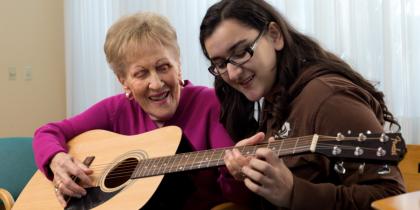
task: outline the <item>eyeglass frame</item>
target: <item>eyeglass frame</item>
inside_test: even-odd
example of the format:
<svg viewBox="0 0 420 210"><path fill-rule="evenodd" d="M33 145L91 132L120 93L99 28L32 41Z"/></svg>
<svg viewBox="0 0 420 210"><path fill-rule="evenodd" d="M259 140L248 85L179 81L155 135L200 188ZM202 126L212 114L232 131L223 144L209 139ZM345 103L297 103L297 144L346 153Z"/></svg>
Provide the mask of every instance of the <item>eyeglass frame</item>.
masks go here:
<svg viewBox="0 0 420 210"><path fill-rule="evenodd" d="M240 63L235 62L232 58L234 56L233 53L227 58L223 61L223 65L226 65L223 72L222 73L218 72L217 68L213 62L213 61L210 60L211 64L208 68L208 70L211 74L215 76L219 76L227 72L227 66L229 63L233 64L231 65L240 66L248 62L253 56L258 42L261 38L265 32L267 28L267 25L258 35L254 41L247 47L243 50L250 54L250 57L246 60Z"/></svg>

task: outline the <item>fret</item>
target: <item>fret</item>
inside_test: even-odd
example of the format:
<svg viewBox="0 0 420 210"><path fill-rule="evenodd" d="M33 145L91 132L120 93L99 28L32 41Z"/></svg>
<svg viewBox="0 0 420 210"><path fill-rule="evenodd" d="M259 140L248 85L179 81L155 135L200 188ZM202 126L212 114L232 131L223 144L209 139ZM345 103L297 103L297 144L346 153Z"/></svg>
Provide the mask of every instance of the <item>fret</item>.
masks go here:
<svg viewBox="0 0 420 210"><path fill-rule="evenodd" d="M245 156L250 156L255 154L255 146L247 146L246 148L245 146L245 151L247 151L242 154Z"/></svg>
<svg viewBox="0 0 420 210"><path fill-rule="evenodd" d="M149 169L149 167L152 161L152 159L148 159L144 161L146 162L145 163L143 167L143 171L141 175L141 177L143 177L147 176Z"/></svg>
<svg viewBox="0 0 420 210"><path fill-rule="evenodd" d="M144 162L146 161L143 160L139 160L139 161L133 174L132 177L133 178L139 177L139 176L142 171Z"/></svg>
<svg viewBox="0 0 420 210"><path fill-rule="evenodd" d="M269 142L267 146L267 148L271 150L271 151L275 151L276 150L275 143L276 142Z"/></svg>
<svg viewBox="0 0 420 210"><path fill-rule="evenodd" d="M208 168L212 159L211 158L212 155L211 154L215 151L211 150L205 150L207 151L203 151L203 153L204 157L205 157L203 161L205 165L205 166L202 167Z"/></svg>
<svg viewBox="0 0 420 210"><path fill-rule="evenodd" d="M189 166L191 170L194 169L194 165L196 161L196 159L199 154L199 152L195 152L194 154L193 152L194 158L192 162L191 162Z"/></svg>
<svg viewBox="0 0 420 210"><path fill-rule="evenodd" d="M183 156L181 155L175 155L179 157L177 161L177 165L175 166L174 171L176 172L181 171L179 170L183 168L182 164L183 160Z"/></svg>
<svg viewBox="0 0 420 210"><path fill-rule="evenodd" d="M268 149L274 152L275 150L275 145L274 147L275 142L269 142L267 145L267 149Z"/></svg>
<svg viewBox="0 0 420 210"><path fill-rule="evenodd" d="M193 164L197 167L194 169L198 169L201 168L201 164L203 161L204 156L203 153L199 152L198 154L199 154L196 158L195 164Z"/></svg>
<svg viewBox="0 0 420 210"><path fill-rule="evenodd" d="M223 162L224 153L225 155L225 150L218 150L218 152L221 152L219 157L216 163L216 165L222 165L220 163L221 159Z"/></svg>
<svg viewBox="0 0 420 210"><path fill-rule="evenodd" d="M256 145L252 147L253 149L252 155L255 155L256 153L257 147L258 149L257 145Z"/></svg>
<svg viewBox="0 0 420 210"><path fill-rule="evenodd" d="M161 166L160 165L161 160L162 162L163 157L158 157L160 158L156 158L156 160L154 164L153 163L152 173L150 174L154 175L158 175L159 174L158 172Z"/></svg>
<svg viewBox="0 0 420 210"><path fill-rule="evenodd" d="M174 168L174 166L176 163L177 155L173 156L171 158L169 158L173 160L171 165L168 169L168 172L172 172L176 171L176 165Z"/></svg>
<svg viewBox="0 0 420 210"><path fill-rule="evenodd" d="M180 163L183 163L183 166L179 166L178 170L180 171L181 170L185 170L189 164L188 160L189 160L191 155L193 154L191 153L185 153L181 155L183 156L182 157Z"/></svg>
<svg viewBox="0 0 420 210"><path fill-rule="evenodd" d="M293 152L291 153L295 154L296 147L300 137L297 137L297 141L296 139L295 144L293 148Z"/></svg>
<svg viewBox="0 0 420 210"><path fill-rule="evenodd" d="M210 160L210 161L208 161L207 167L211 166L210 165L210 163L212 160L212 158L215 152L215 150L209 150L211 151Z"/></svg>
<svg viewBox="0 0 420 210"><path fill-rule="evenodd" d="M282 140L281 141L281 145L280 143L279 151L277 156L281 156L281 154L280 154L282 151L283 145L285 141L284 139Z"/></svg>
<svg viewBox="0 0 420 210"><path fill-rule="evenodd" d="M150 176L153 175L153 172L156 166L156 162L159 160L157 158L154 158L150 159L150 161L151 162L149 166L148 167L148 171L146 175L146 176Z"/></svg>
<svg viewBox="0 0 420 210"><path fill-rule="evenodd" d="M162 157L162 163L160 165L156 174L165 174L167 169L168 161L169 158L170 160L170 157Z"/></svg>

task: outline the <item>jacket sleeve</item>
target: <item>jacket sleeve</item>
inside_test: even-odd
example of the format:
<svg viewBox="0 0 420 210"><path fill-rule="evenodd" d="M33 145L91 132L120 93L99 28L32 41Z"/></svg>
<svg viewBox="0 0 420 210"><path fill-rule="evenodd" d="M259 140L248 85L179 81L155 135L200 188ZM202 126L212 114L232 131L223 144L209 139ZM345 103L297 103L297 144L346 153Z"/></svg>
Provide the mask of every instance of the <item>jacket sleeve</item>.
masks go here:
<svg viewBox="0 0 420 210"><path fill-rule="evenodd" d="M66 143L74 137L86 131L94 129L110 129L110 124L108 106L105 100L96 104L82 113L73 117L57 122L49 123L39 128L35 131L33 143L33 149L35 158L35 162L40 171L44 173L49 179L54 178L49 168L49 164L52 157L59 152L68 152Z"/></svg>
<svg viewBox="0 0 420 210"><path fill-rule="evenodd" d="M345 161L344 164L347 172L343 175L336 173L331 169L330 180L337 180L333 182L323 183L313 183L301 178L294 176L294 186L292 194L292 202L291 209L313 209L315 205L319 209L370 209L371 203L375 200L405 192L405 188L401 174L397 166L391 166L391 174L379 175L377 172L381 165L366 163L363 172L359 172L359 163ZM340 92L334 94L324 101L315 118L315 133L334 135L338 132L346 133L350 129L354 135L369 130L374 133L383 132L383 127L378 119L382 114L375 101L367 101L357 95L346 92ZM330 160L330 170L335 162Z"/></svg>

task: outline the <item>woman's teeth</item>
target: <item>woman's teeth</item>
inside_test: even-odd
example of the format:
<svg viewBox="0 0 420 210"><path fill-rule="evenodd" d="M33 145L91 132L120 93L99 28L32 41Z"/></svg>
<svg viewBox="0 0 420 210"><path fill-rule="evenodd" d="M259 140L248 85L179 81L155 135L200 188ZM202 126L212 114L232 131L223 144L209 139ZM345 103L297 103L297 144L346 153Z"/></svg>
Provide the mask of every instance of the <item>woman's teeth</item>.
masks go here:
<svg viewBox="0 0 420 210"><path fill-rule="evenodd" d="M251 76L245 80L241 82L241 85L245 85L249 83L255 76L256 75L253 75Z"/></svg>
<svg viewBox="0 0 420 210"><path fill-rule="evenodd" d="M165 99L169 94L169 90L168 92L163 93L157 96L154 96L148 97L152 100L157 101Z"/></svg>

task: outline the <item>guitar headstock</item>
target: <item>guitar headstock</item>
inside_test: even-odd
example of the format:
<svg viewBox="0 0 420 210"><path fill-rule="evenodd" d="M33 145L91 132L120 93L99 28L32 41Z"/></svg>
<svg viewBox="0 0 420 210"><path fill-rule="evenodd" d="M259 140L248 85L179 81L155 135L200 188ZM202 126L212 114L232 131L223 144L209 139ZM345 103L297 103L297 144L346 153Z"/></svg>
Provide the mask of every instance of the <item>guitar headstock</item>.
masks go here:
<svg viewBox="0 0 420 210"><path fill-rule="evenodd" d="M331 158L344 159L351 159L352 161L369 162L385 164L397 164L404 156L406 152L406 145L400 133L382 133L372 134L369 132L365 133L360 133L357 135L349 136L339 133L335 136L325 136L319 135L314 152L322 154Z"/></svg>

